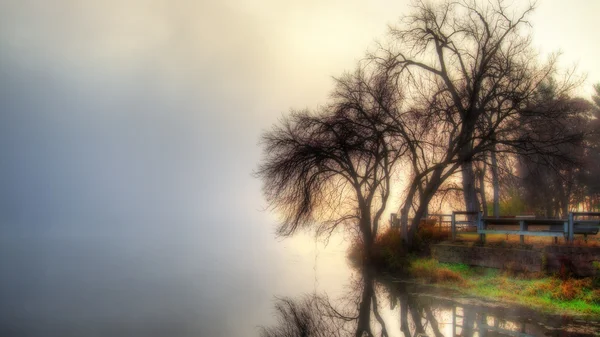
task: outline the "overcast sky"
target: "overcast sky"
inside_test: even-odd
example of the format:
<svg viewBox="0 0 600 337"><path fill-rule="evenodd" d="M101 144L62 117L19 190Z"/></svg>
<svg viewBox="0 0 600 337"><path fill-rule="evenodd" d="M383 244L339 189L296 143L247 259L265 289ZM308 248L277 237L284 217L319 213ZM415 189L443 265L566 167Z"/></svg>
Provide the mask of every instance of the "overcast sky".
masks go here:
<svg viewBox="0 0 600 337"><path fill-rule="evenodd" d="M131 217L150 217L161 223L182 218L224 219L234 216L249 216L262 205L258 183L249 176L259 159L258 135L291 108L313 107L325 101L334 77L351 68L386 30L386 24L393 23L409 8L404 1L185 1L114 0L102 1L18 1L0 3L0 93L2 107L0 145L3 156L0 166L0 222L4 226L49 226L54 223L87 228ZM569 66L578 61L580 71L589 73L586 90L600 80L599 45L595 25L600 1L541 1L533 19L535 43L543 52L563 50L563 64ZM91 221L82 226L81 218Z"/></svg>

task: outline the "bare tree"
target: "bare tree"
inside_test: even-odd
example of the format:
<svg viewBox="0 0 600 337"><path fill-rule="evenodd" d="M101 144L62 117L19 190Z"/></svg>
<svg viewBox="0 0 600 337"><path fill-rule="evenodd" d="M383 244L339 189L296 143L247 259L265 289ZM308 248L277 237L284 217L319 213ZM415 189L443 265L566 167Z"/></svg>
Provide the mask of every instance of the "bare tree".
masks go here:
<svg viewBox="0 0 600 337"><path fill-rule="evenodd" d="M268 202L283 217L277 233L287 237L299 229L315 226L318 234L330 233L341 224L347 224L360 232L368 257L390 194L394 166L405 151L405 147L396 135L389 116L381 107L398 106L402 98L396 90L392 92L378 76L368 76L360 69L354 73L346 75L338 80L329 105L315 112L299 111L284 119L270 131L263 134L264 158L256 174L265 182L263 189Z"/></svg>
<svg viewBox="0 0 600 337"><path fill-rule="evenodd" d="M413 236L430 200L444 181L458 171L462 175L464 198L468 210L479 210L473 162L482 159L484 153L498 151L496 146L503 145L503 150L524 153L547 153L556 151L557 145L581 137L573 134L555 134L553 139L532 136L526 133L513 131L527 127L522 124L551 120L554 116L537 111L536 120L532 118L524 119L522 115L533 116L533 112L526 109L540 84L555 72L556 58L551 58L546 64L540 64L532 49L529 36L522 31L529 26L528 17L534 8L533 4L521 9L511 9L502 1L480 3L472 0L446 1L438 5L417 1L413 13L405 17L400 26L391 29L392 41L370 57L396 84L405 88L413 108L409 113L395 114L396 124L406 139L412 161L412 178L401 207L401 222L407 223L411 209L413 217L407 241Z"/></svg>
<svg viewBox="0 0 600 337"><path fill-rule="evenodd" d="M409 178L400 208L400 222L410 228L405 238L409 245L432 199L447 180L457 174L461 174L463 197L468 210L479 210L478 192L484 198L483 166L477 180L474 163L486 163L490 153L493 177L497 175L499 153L548 156L560 155L563 144L578 144L583 136L581 132L558 122L561 111L533 108L538 88L556 72L556 56L541 64L531 47L527 19L534 5L512 9L501 0L481 3L473 0L446 1L435 5L418 0L411 15L405 16L400 26L391 28L391 40L359 64L358 71L338 79L330 104L315 112L301 111L283 119L278 126L263 135L264 159L256 174L263 179L267 202L283 216L277 234L290 236L298 229L316 226L318 233L330 233L341 224L349 224L360 233L366 249L370 251L389 197L394 168L401 158L406 165L402 170ZM568 91L574 81L566 80L558 84L558 92ZM557 126L545 128L543 135L535 127L540 124ZM497 179L493 179L496 194L499 188Z"/></svg>

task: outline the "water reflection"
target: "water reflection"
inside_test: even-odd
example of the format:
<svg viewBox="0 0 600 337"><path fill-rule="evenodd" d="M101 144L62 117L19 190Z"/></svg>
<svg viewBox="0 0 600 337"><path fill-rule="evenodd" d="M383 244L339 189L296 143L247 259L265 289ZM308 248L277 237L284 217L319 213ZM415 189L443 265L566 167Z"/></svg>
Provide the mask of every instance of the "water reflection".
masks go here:
<svg viewBox="0 0 600 337"><path fill-rule="evenodd" d="M597 336L600 332L600 322L592 320L576 320L565 316L542 314L529 309L489 302L473 298L462 297L450 291L387 278L368 270L362 270L349 288L345 295L334 300L323 294L312 294L297 298L278 298L275 303L275 311L278 323L261 329L261 337L324 336L379 336L384 337L399 336L404 337L441 336L516 336L520 337L533 336Z"/></svg>

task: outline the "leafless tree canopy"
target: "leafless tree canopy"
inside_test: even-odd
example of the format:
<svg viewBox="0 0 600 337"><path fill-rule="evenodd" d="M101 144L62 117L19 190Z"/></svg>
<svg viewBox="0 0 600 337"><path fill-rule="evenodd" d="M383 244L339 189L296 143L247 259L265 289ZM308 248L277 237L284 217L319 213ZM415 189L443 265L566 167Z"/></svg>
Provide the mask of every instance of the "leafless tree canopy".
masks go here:
<svg viewBox="0 0 600 337"><path fill-rule="evenodd" d="M555 155L562 144L580 141L582 133L564 128L558 129L550 136L531 133L539 123L558 125L557 116L564 112L559 109L530 109L538 87L556 73L556 57L541 64L532 48L527 30L529 26L528 18L534 5L511 9L504 1L484 2L465 0L431 4L420 1L415 3L414 12L404 18L399 26L391 28L391 41L369 57L395 79L398 84L407 88L407 100L412 103L410 111L400 115L396 125L412 128L418 123L419 136L407 138L406 142L414 145L415 151L411 151L413 177L401 209L401 221L406 222L411 209L414 219L411 228L413 233L433 196L444 182L456 172L461 172L467 209L480 210L476 199L474 162L484 160L485 153L503 151L524 155L537 154ZM566 92L575 84L570 79L559 83L557 91Z"/></svg>
<svg viewBox="0 0 600 337"><path fill-rule="evenodd" d="M332 103L316 112L297 111L282 120L280 124L264 134L262 140L265 158L257 173L264 181L264 192L269 203L284 217L277 233L281 235L290 235L299 228L319 222L318 232L329 232L342 223L353 222L358 225L365 239L369 242L375 236L390 192L391 178L394 166L405 150L405 146L394 133L389 114L381 109L386 106L396 106L402 98L398 93L391 94L388 87L381 84L381 80L374 76L368 77L360 69L337 80L337 86L332 95Z"/></svg>
<svg viewBox="0 0 600 337"><path fill-rule="evenodd" d="M329 104L319 110L294 112L263 136L264 159L257 173L264 181L264 192L268 201L284 217L277 233L287 236L299 228L318 222L318 232L329 232L341 223L354 222L365 242L371 242L375 236L390 193L390 184L396 164L403 163L401 172L410 178L400 205L401 222L408 224L410 214L413 219L406 239L410 241L431 200L448 179L458 173L462 176L464 198L468 209L480 209L477 193L483 197L481 181L477 186L477 170L491 158L491 168L497 178L499 153L546 157L562 155L565 144L580 144L584 132L564 122L569 114L581 112L575 101L564 98L577 83L569 72L566 78L553 82L554 95L563 98L540 103L539 96L544 83L557 76L556 55L542 63L531 46L528 18L535 6L520 7L500 1L447 0L436 3L417 1L398 26L391 27L389 39L360 63L357 71L339 78Z"/></svg>

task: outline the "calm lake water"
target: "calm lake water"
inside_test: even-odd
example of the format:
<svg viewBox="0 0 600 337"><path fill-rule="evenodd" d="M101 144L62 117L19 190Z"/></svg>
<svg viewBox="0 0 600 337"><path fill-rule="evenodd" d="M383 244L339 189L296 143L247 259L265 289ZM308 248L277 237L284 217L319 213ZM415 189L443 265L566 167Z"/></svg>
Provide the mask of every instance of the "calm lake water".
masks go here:
<svg viewBox="0 0 600 337"><path fill-rule="evenodd" d="M42 235L20 234L0 240L0 336L258 336L263 333L285 336L302 334L298 329L311 332L311 336L361 336L364 330L379 336L383 329L388 336L546 336L591 336L600 332L600 325L558 316L550 316L514 307L462 297L447 291L425 288L352 268L345 258L346 246L341 238L335 236L326 248L306 235L278 242L269 235L262 237L245 232L238 235L247 239L247 245L224 243L219 247L207 239L171 237L162 230L154 234L150 231L143 234L144 241L132 234L95 236L61 235L49 233ZM302 320L291 319L294 313L301 313ZM231 240L240 243L235 235Z"/></svg>

